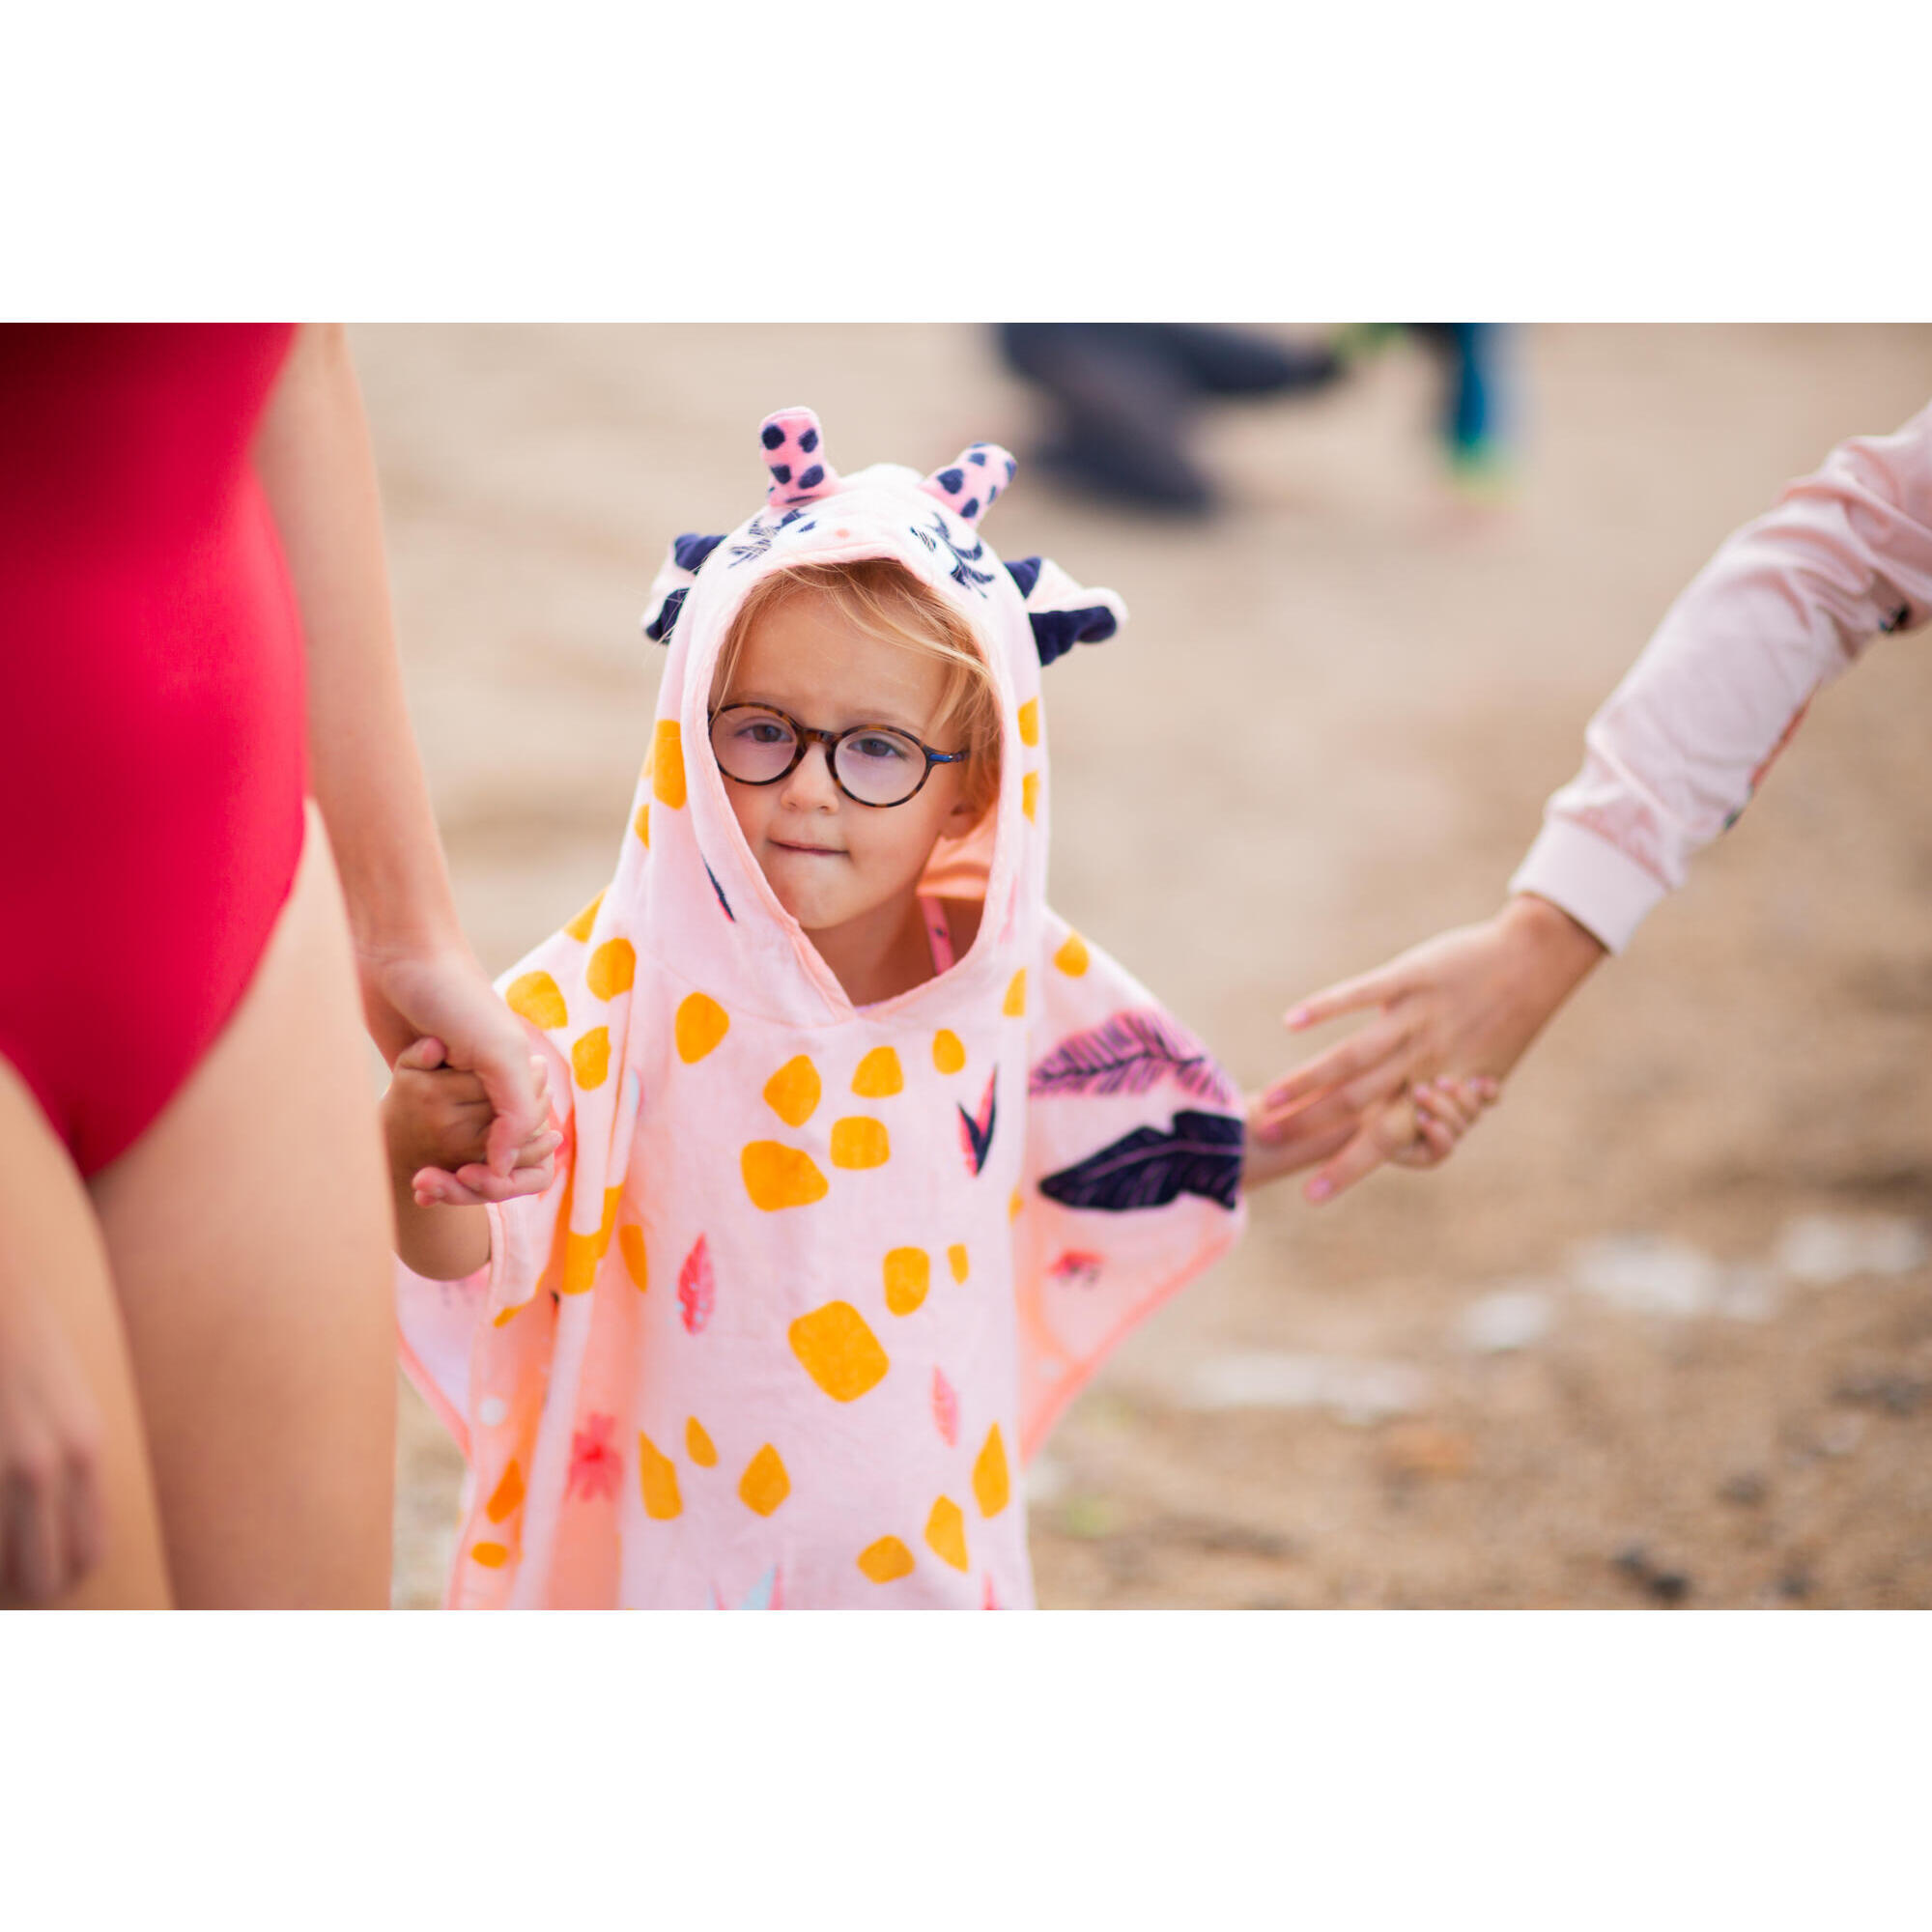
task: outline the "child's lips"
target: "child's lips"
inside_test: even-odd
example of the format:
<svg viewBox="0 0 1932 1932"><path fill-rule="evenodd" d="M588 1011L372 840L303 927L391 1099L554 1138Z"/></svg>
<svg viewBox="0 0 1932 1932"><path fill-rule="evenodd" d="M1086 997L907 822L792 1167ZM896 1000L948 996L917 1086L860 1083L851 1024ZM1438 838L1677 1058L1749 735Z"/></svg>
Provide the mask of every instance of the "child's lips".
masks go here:
<svg viewBox="0 0 1932 1932"><path fill-rule="evenodd" d="M771 840L776 849L807 856L843 856L839 849L800 844L787 841Z"/></svg>

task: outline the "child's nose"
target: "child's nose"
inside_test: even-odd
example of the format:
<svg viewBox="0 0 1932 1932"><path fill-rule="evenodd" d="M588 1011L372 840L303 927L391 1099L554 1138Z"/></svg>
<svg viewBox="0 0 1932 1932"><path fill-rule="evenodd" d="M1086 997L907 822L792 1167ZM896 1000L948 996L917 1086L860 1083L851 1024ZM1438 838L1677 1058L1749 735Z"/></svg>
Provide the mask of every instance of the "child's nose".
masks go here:
<svg viewBox="0 0 1932 1932"><path fill-rule="evenodd" d="M807 746L805 754L789 776L784 788L786 800L805 808L837 807L839 795L831 768L827 749L822 742L813 741Z"/></svg>

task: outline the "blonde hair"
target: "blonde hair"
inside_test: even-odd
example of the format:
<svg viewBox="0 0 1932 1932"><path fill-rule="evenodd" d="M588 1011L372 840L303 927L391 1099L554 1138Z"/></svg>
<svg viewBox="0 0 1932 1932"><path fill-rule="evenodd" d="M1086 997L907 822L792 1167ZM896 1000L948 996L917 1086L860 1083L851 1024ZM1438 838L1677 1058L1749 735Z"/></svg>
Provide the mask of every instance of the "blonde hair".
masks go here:
<svg viewBox="0 0 1932 1932"><path fill-rule="evenodd" d="M978 637L962 615L909 569L892 558L872 557L849 562L798 564L762 577L739 607L717 661L709 700L714 709L727 691L745 642L756 621L795 595L810 592L830 600L841 619L865 636L941 660L948 672L932 729L942 741L934 749L966 751L961 797L981 815L997 798L1001 759L1001 724L997 688ZM950 731L962 741L956 747L943 740Z"/></svg>

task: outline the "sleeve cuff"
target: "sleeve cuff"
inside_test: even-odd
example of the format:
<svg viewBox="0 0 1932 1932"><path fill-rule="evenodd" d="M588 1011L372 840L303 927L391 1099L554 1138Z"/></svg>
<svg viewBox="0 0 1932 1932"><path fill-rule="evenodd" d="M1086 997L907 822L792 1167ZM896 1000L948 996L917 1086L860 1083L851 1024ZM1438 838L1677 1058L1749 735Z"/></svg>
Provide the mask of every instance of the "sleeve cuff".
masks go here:
<svg viewBox="0 0 1932 1932"><path fill-rule="evenodd" d="M1529 893L1552 902L1583 925L1613 953L1623 953L1643 919L1667 894L1667 888L1608 840L1564 818L1548 819L1507 888L1511 894Z"/></svg>

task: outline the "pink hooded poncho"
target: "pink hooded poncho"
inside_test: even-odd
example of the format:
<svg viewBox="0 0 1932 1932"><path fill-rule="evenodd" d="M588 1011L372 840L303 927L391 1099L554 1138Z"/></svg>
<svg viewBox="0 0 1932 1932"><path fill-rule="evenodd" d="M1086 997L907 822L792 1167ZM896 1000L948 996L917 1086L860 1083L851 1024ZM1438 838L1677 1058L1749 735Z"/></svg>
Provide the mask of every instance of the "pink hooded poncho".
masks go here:
<svg viewBox="0 0 1932 1932"><path fill-rule="evenodd" d="M793 409L763 424L768 503L725 538L681 537L656 585L646 635L670 640L652 744L609 889L505 976L499 988L547 1054L564 1141L551 1191L488 1209L493 1260L467 1282L437 1283L398 1270L404 1366L452 1431L470 1466L448 1602L453 1607L1031 1606L1033 1596L1018 1468L1123 1330L1232 1246L1242 1228L1239 1105L1227 1076L1140 984L1045 906L1049 759L1039 688L1041 664L1116 629L1122 605L1036 557L1002 565L976 526L1014 470L1005 451L980 443L933 475L881 464L843 479L828 465L812 412ZM936 851L925 887L985 901L976 940L951 970L886 1003L856 1009L770 889L742 838L707 740L712 671L739 604L759 577L788 565L895 558L959 610L983 646L1000 694L1003 754L998 804L969 838Z"/></svg>

